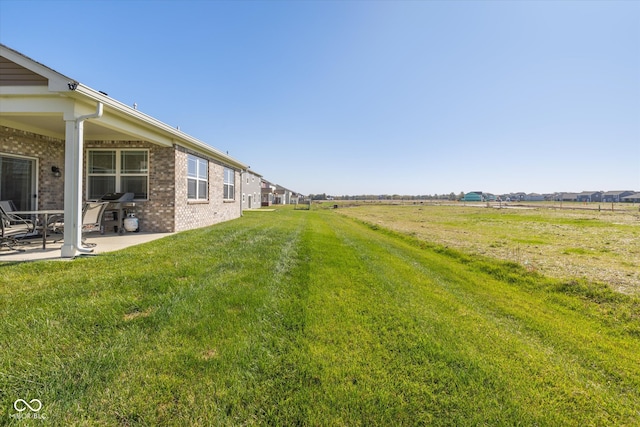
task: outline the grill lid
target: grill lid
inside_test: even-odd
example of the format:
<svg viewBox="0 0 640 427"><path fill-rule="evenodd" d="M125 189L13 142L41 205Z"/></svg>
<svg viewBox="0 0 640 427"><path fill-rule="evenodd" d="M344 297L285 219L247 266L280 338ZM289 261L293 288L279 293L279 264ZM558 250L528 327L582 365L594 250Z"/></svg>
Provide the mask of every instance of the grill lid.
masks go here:
<svg viewBox="0 0 640 427"><path fill-rule="evenodd" d="M134 193L130 192L125 192L127 193L109 193L105 194L101 197L100 201L116 203L132 201L134 198Z"/></svg>

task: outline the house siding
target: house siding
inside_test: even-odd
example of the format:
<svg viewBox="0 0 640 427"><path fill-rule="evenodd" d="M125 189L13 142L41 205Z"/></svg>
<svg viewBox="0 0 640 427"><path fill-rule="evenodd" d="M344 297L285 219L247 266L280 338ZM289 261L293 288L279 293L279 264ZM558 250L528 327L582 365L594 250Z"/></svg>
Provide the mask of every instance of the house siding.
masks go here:
<svg viewBox="0 0 640 427"><path fill-rule="evenodd" d="M261 178L255 174L249 171L242 173L242 210L261 208ZM251 198L251 205L249 205L249 201Z"/></svg>
<svg viewBox="0 0 640 427"><path fill-rule="evenodd" d="M64 141L62 140L8 127L0 127L0 153L34 158L38 158L38 197L37 206L39 210L52 209L63 209L64 203L64 177L55 177L51 171L52 166L64 168Z"/></svg>
<svg viewBox="0 0 640 427"><path fill-rule="evenodd" d="M3 57L0 57L0 86L45 86L49 83L46 78L23 67Z"/></svg>

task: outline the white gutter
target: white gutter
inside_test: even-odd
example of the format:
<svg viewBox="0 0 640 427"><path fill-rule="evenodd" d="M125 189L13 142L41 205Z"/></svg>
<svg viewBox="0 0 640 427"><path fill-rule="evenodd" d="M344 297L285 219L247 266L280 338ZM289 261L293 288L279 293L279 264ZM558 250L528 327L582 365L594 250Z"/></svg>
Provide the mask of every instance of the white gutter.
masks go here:
<svg viewBox="0 0 640 427"><path fill-rule="evenodd" d="M90 253L94 250L83 247L82 242L82 179L84 130L84 120L103 117L103 103L98 101L96 112L92 114L84 115L75 118L65 119L66 126L65 137L65 168L64 211L64 243L61 249L61 257L66 258L73 258L78 253Z"/></svg>

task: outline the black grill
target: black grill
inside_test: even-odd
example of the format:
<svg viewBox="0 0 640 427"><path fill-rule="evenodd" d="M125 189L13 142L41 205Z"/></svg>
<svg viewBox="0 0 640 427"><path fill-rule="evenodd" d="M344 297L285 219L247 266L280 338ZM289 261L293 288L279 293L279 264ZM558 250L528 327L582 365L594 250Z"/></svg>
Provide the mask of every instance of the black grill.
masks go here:
<svg viewBox="0 0 640 427"><path fill-rule="evenodd" d="M124 227L125 209L131 210L135 210L135 204L133 201L135 194L131 192L124 193L108 193L102 196L98 201L105 202L109 202L103 218L103 222L108 224L109 223L114 226L114 231L120 234L124 234Z"/></svg>
<svg viewBox="0 0 640 427"><path fill-rule="evenodd" d="M104 202L117 203L128 202L133 200L135 195L131 192L124 193L108 193L103 195L99 201Z"/></svg>

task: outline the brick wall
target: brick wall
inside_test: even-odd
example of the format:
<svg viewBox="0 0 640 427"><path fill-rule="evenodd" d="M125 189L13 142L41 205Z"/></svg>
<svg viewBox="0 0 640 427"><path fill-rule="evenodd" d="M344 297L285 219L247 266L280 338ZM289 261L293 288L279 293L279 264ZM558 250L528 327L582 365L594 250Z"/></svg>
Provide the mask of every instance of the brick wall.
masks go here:
<svg viewBox="0 0 640 427"><path fill-rule="evenodd" d="M0 153L34 158L38 159L38 194L37 208L41 210L48 209L63 209L64 203L64 178L54 176L51 170L52 166L58 166L64 176L64 141L59 139L49 137L7 127L0 127Z"/></svg>
<svg viewBox="0 0 640 427"><path fill-rule="evenodd" d="M149 197L147 201L136 202L136 211L140 221L140 230L146 232L166 232L181 231L211 225L239 217L241 213L241 179L239 171L235 171L235 200L231 202L223 201L223 184L224 166L214 159L209 158L209 199L204 202L187 201L187 150L182 147L162 147L143 141L87 141L85 143L85 151L83 171L86 171L86 150L94 148L109 149L126 149L143 148L149 150ZM0 127L0 153L38 158L38 175L39 209L64 209L64 141L11 128ZM60 166L63 177L55 177L51 171L52 166ZM199 153L191 153L201 157Z"/></svg>
<svg viewBox="0 0 640 427"><path fill-rule="evenodd" d="M175 230L180 231L207 226L240 217L240 175L238 171L235 172L235 201L231 202L223 201L224 166L212 159L208 159L209 196L207 201L187 201L187 156L191 154L205 158L200 153L192 153L181 147L176 147L175 154L176 173L175 177L176 211L176 219Z"/></svg>
<svg viewBox="0 0 640 427"><path fill-rule="evenodd" d="M143 141L122 141L85 141L85 149L99 148L104 149L131 149L140 148L149 150L149 195L147 201L136 201L136 215L139 219L140 230L147 232L174 232L174 208L175 172L173 167L174 159L174 149L170 147L163 147ZM84 169L86 171L86 153Z"/></svg>

